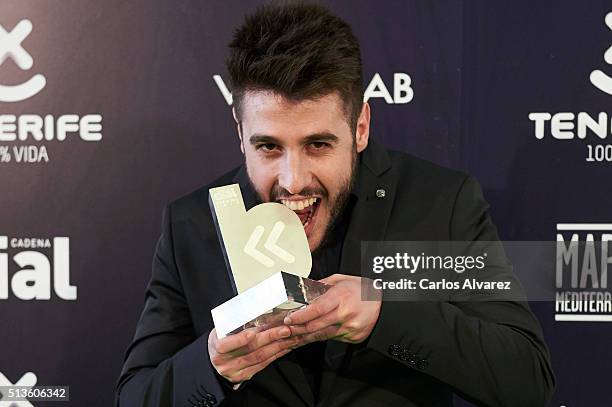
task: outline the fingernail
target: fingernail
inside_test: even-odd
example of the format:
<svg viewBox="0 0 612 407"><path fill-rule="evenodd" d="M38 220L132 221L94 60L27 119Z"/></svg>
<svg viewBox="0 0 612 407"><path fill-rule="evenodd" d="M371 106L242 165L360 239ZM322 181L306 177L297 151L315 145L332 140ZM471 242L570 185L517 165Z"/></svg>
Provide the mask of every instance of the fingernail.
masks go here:
<svg viewBox="0 0 612 407"><path fill-rule="evenodd" d="M288 316L284 318L284 324L288 325L291 324L292 321L290 317L289 318Z"/></svg>
<svg viewBox="0 0 612 407"><path fill-rule="evenodd" d="M254 334L252 331L248 331L246 334L247 341L248 340L249 340L253 338Z"/></svg>
<svg viewBox="0 0 612 407"><path fill-rule="evenodd" d="M284 328L286 329L281 329L280 334L281 337L285 338L289 336L290 336L291 332L288 328Z"/></svg>

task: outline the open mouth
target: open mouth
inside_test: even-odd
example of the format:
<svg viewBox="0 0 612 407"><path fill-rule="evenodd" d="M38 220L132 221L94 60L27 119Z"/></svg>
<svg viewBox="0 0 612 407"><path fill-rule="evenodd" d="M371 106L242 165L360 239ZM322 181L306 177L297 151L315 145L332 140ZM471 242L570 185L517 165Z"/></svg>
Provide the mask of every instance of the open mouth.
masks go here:
<svg viewBox="0 0 612 407"><path fill-rule="evenodd" d="M299 200L289 200L281 199L279 202L286 206L297 214L305 230L310 231L308 227L314 223L316 217L316 213L322 199L318 197L312 197Z"/></svg>

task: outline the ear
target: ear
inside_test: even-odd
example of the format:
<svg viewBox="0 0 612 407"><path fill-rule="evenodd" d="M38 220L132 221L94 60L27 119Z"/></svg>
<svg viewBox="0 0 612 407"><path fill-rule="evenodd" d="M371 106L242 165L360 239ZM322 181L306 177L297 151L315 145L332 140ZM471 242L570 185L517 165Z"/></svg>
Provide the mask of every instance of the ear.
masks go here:
<svg viewBox="0 0 612 407"><path fill-rule="evenodd" d="M368 102L363 103L361 112L357 122L356 131L356 148L358 153L362 152L367 147L369 139L370 117L370 108Z"/></svg>
<svg viewBox="0 0 612 407"><path fill-rule="evenodd" d="M234 107L232 107L232 114L237 126L237 132L240 142L240 148L243 155L245 154L243 141L242 130L241 132L242 128L240 121L238 120L236 112Z"/></svg>

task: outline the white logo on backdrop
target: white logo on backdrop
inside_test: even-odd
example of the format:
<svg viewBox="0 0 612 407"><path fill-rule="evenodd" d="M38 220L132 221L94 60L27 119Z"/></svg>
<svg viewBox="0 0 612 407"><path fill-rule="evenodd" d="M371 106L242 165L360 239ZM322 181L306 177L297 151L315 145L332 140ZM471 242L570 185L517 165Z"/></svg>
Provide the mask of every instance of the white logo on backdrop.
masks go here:
<svg viewBox="0 0 612 407"><path fill-rule="evenodd" d="M383 80L379 73L375 73L373 77L370 81L364 93L364 103L370 99L381 98L388 104L406 104L412 101L414 97L414 91L412 87L411 77L406 73L398 72L393 74L392 91L391 93L388 87ZM229 107L233 104L233 99L231 93L220 74L214 74L213 79Z"/></svg>
<svg viewBox="0 0 612 407"><path fill-rule="evenodd" d="M608 287L608 270L612 262L612 257L609 248L609 244L612 240L612 224L580 223L559 223L557 229L556 278L555 321L612 322L612 293Z"/></svg>
<svg viewBox="0 0 612 407"><path fill-rule="evenodd" d="M597 114L585 111L573 112L569 111L555 112L541 112L529 112L528 117L533 123L534 134L536 139L541 140L548 136L558 140L587 140L585 161L593 163L604 162L612 162L612 144L600 142L612 135L612 118L608 112L601 111ZM594 70L590 76L590 82L600 90L612 96L612 78L600 70ZM607 63L612 65L612 45L604 54L604 59ZM612 11L605 16L606 25L612 30Z"/></svg>
<svg viewBox="0 0 612 407"><path fill-rule="evenodd" d="M33 58L21 45L24 39L29 35L32 30L32 24L29 20L24 19L17 24L12 31L9 32L0 24L0 66L9 58L15 62L17 66L23 70L29 70L33 65ZM46 84L46 80L44 76L40 74L36 74L27 81L21 84L12 86L0 85L0 102L18 102L30 98L42 90Z"/></svg>
<svg viewBox="0 0 612 407"><path fill-rule="evenodd" d="M51 300L53 291L58 298L65 300L77 300L77 287L70 283L70 243L68 237L40 238L10 238L6 236L0 236L0 300L7 300L11 292L17 298L23 300ZM9 279L9 261L10 257L18 269ZM11 250L11 256L4 250Z"/></svg>
<svg viewBox="0 0 612 407"><path fill-rule="evenodd" d="M36 385L37 381L37 377L34 373L30 372L25 373L17 382L13 383L1 372L0 373L0 387L8 387L17 386L22 387L27 389L31 388ZM29 401L0 401L0 407L34 407Z"/></svg>
<svg viewBox="0 0 612 407"><path fill-rule="evenodd" d="M87 114L82 116L78 114L63 114L56 116L52 114L24 114L18 115L3 112L0 116L0 142L20 142L9 145L0 145L0 164L13 162L18 163L34 163L46 162L50 160L46 145L39 142L64 141L77 135L81 140L89 142L97 142L102 140L102 114ZM20 69L27 70L33 66L33 57L23 48L22 43L32 30L32 24L29 20L23 19L10 32L0 25L0 66L10 57ZM17 85L0 85L0 102L17 102L30 98L42 90L46 85L46 78L40 74L36 74L24 83ZM21 143L30 141L32 144Z"/></svg>
<svg viewBox="0 0 612 407"><path fill-rule="evenodd" d="M608 94L612 95L612 78L600 70L593 70L590 75L590 80L593 85L602 91ZM604 59L606 63L612 65L612 45L604 52ZM609 29L612 30L612 12L609 12L605 18L605 22Z"/></svg>
<svg viewBox="0 0 612 407"><path fill-rule="evenodd" d="M393 95L388 89L379 73L375 73L372 79L369 83L364 93L364 102L374 98L383 98L387 104L406 104L412 101L414 97L414 91L411 86L412 83L410 75L400 72L393 74Z"/></svg>

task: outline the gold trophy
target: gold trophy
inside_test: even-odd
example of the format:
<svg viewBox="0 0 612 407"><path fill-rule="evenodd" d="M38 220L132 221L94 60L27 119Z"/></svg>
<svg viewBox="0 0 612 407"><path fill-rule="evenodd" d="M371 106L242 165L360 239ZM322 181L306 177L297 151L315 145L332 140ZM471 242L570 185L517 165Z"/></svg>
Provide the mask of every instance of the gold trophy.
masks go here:
<svg viewBox="0 0 612 407"><path fill-rule="evenodd" d="M309 303L327 290L329 286L315 280L308 279L312 264L312 260L306 235L299 217L290 209L279 203L262 203L246 211L238 183L209 189L209 202L228 271L236 296L211 310L212 316L219 339L250 327L260 327L267 328L281 324L285 316L292 311Z"/></svg>

